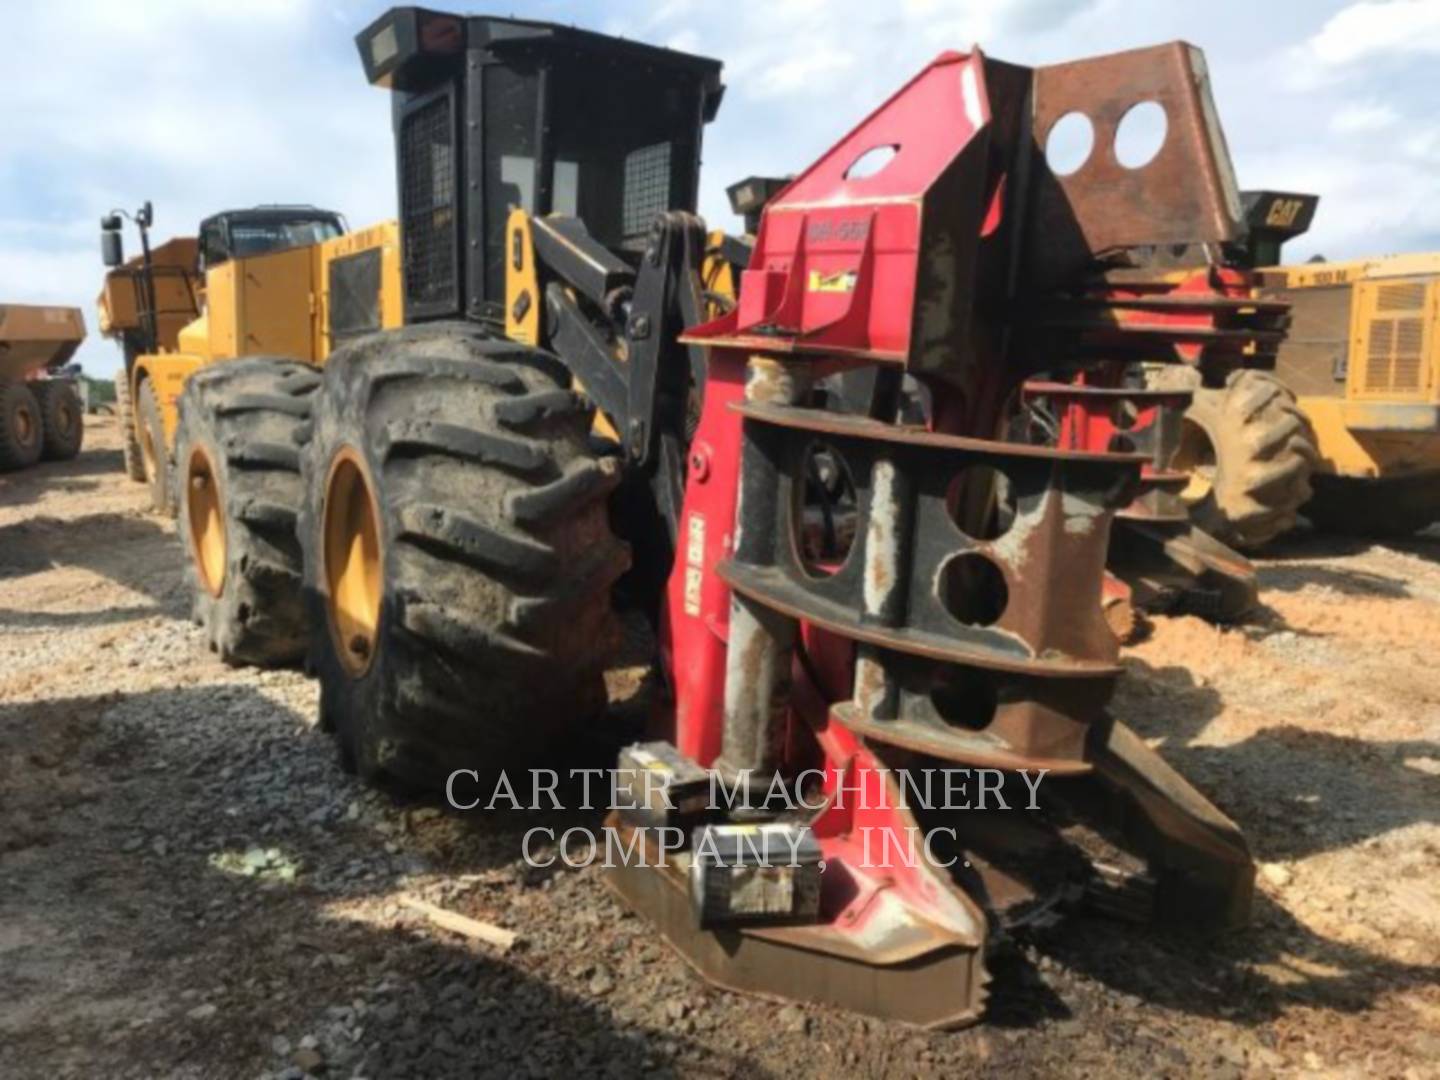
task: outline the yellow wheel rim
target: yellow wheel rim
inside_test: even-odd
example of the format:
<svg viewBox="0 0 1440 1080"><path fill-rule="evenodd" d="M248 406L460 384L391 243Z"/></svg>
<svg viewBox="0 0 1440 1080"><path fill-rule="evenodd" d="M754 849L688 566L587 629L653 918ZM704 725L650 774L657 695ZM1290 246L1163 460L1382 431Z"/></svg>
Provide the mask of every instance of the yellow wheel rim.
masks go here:
<svg viewBox="0 0 1440 1080"><path fill-rule="evenodd" d="M142 461L147 479L153 479L157 473L157 452L150 424L145 419L141 414L136 416L139 433L139 439Z"/></svg>
<svg viewBox="0 0 1440 1080"><path fill-rule="evenodd" d="M187 519L191 553L202 585L214 596L219 596L223 588L226 571L227 546L222 495L212 460L203 447L197 445L190 454L186 473L187 495Z"/></svg>
<svg viewBox="0 0 1440 1080"><path fill-rule="evenodd" d="M378 507L362 457L349 447L340 450L332 460L326 484L322 526L322 554L329 627L338 657L352 676L359 677L367 671L374 655L383 589L383 576Z"/></svg>
<svg viewBox="0 0 1440 1080"><path fill-rule="evenodd" d="M1171 469L1188 473L1189 477L1187 485L1180 493L1183 501L1190 505L1198 504L1213 491L1217 466L1215 449L1208 436L1200 426L1189 420L1182 421L1180 444L1172 460Z"/></svg>
<svg viewBox="0 0 1440 1080"><path fill-rule="evenodd" d="M21 406L16 413L17 437L22 444L27 445L32 442L36 428L35 419L27 407Z"/></svg>

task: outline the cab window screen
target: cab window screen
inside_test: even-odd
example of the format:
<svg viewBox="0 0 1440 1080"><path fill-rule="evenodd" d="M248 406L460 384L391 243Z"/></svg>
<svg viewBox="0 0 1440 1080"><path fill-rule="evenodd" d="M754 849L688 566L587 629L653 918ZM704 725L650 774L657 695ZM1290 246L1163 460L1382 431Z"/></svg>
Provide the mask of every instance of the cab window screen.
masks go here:
<svg viewBox="0 0 1440 1080"><path fill-rule="evenodd" d="M555 208L560 211L568 180L564 172L573 161L577 183L574 194L575 212L593 236L613 249L632 248L641 243L655 215L668 210L694 210L695 132L699 106L694 90L653 70L615 65L605 70L603 78L597 79L592 64L556 64L550 73L551 122L557 166L554 180Z"/></svg>
<svg viewBox="0 0 1440 1080"><path fill-rule="evenodd" d="M441 94L403 118L400 139L401 169L401 208L404 260L404 276L407 301L421 309L447 307L457 302L455 212L455 170L451 97Z"/></svg>
<svg viewBox="0 0 1440 1080"><path fill-rule="evenodd" d="M623 229L626 239L644 236L655 216L668 210L671 196L671 147L668 141L631 151L624 160Z"/></svg>

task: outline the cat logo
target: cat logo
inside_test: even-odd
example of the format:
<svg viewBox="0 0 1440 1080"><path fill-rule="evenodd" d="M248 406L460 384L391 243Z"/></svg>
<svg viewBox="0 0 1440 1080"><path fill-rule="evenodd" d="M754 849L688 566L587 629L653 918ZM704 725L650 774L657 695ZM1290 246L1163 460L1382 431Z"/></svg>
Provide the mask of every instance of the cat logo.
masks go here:
<svg viewBox="0 0 1440 1080"><path fill-rule="evenodd" d="M1267 226L1287 228L1293 225L1304 205L1304 200L1296 198L1277 198L1272 203L1266 215L1265 223Z"/></svg>
<svg viewBox="0 0 1440 1080"><path fill-rule="evenodd" d="M827 273L816 270L810 270L808 277L808 291L822 293L853 293L858 275L856 271L849 270L832 273Z"/></svg>

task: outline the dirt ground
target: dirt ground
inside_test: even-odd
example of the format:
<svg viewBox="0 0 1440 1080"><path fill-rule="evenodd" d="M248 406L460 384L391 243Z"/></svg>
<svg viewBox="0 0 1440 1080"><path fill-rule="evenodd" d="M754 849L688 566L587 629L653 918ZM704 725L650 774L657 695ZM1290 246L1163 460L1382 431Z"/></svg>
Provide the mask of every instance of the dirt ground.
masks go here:
<svg viewBox="0 0 1440 1080"><path fill-rule="evenodd" d="M212 658L189 623L171 526L146 512L143 489L123 478L114 424L98 420L78 461L0 479L0 1076L257 1076L842 1075L1065 1074L1440 1076L1440 536L1388 545L1303 537L1261 563L1267 609L1256 625L1222 631L1191 618L1161 619L1126 658L1130 671L1113 707L1243 826L1262 866L1254 927L1211 947L1086 917L1023 940L995 958L989 1022L964 1032L931 1035L819 1008L782 1007L709 989L608 894L597 870L534 871L521 860L520 835L533 824L596 824L588 815L455 814L367 791L337 769L329 738L313 727L316 688L298 672L231 671ZM507 927L520 939L505 955L432 927L399 902L408 893Z"/></svg>

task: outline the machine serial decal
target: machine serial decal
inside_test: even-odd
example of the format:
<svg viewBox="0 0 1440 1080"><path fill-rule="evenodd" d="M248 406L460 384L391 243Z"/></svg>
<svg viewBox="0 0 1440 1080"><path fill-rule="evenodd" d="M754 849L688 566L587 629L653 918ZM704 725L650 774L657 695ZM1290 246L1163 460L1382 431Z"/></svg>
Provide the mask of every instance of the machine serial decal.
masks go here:
<svg viewBox="0 0 1440 1080"><path fill-rule="evenodd" d="M701 609L701 590L703 578L706 521L701 513L692 513L688 519L687 533L686 572L684 594L684 607L686 614L699 617Z"/></svg>

